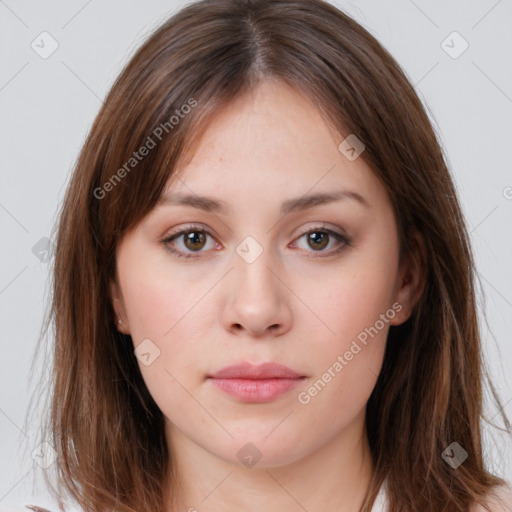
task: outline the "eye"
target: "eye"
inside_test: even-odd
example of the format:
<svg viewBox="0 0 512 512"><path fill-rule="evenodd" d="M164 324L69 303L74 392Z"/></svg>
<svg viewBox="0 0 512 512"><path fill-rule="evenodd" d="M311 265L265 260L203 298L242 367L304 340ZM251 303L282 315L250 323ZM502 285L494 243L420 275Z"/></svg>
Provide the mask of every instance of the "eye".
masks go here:
<svg viewBox="0 0 512 512"><path fill-rule="evenodd" d="M320 227L311 228L303 232L297 240L305 238L307 246L314 251L307 251L309 252L316 252L327 253L324 255L329 256L338 253L351 243L350 242L349 238L324 226L318 226ZM333 241L337 242L334 249L325 251L324 249Z"/></svg>
<svg viewBox="0 0 512 512"><path fill-rule="evenodd" d="M212 234L200 226L190 225L185 228L172 234L162 240L162 242L170 252L178 257L188 259L200 256L193 254L204 252L213 248L220 249L222 246L215 241ZM308 252L317 252L322 253L322 256L330 256L336 254L351 244L350 239L343 235L322 225L318 227L308 229L302 232L297 241L305 237L307 246L312 250L305 250ZM332 245L331 242L335 242L335 248L330 250L324 250L327 246ZM208 248L208 237L212 239Z"/></svg>
<svg viewBox="0 0 512 512"><path fill-rule="evenodd" d="M213 237L210 233L199 226L187 226L187 228L173 234L162 240L162 243L174 254L179 257L186 258L191 258L196 257L190 253L201 252L207 245L208 237ZM213 247L220 247L219 244L213 243ZM174 246L176 245L180 246L177 248Z"/></svg>

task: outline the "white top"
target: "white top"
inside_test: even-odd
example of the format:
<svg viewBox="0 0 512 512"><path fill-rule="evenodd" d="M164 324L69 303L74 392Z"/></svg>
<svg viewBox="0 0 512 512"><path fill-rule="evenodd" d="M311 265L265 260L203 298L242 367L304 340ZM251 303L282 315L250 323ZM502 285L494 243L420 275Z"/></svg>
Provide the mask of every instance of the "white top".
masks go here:
<svg viewBox="0 0 512 512"><path fill-rule="evenodd" d="M371 512L388 512L388 505L386 493L387 487L387 481L385 480L381 487L377 496L374 502Z"/></svg>

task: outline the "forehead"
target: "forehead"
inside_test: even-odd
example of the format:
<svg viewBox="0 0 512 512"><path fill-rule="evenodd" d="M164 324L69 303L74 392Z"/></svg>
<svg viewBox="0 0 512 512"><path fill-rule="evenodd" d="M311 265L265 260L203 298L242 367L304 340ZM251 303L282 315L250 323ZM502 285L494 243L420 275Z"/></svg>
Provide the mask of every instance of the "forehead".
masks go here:
<svg viewBox="0 0 512 512"><path fill-rule="evenodd" d="M385 191L375 174L362 158L351 161L337 148L346 135L340 134L325 121L317 107L305 96L283 82L263 82L262 84L229 103L211 117L205 130L194 144L193 151L186 155L169 180L164 194L172 193L224 196L234 200L238 197L243 201L259 199L268 202L275 200L282 202L284 197L295 197L311 192L325 192L335 189L349 189L378 201L386 199Z"/></svg>

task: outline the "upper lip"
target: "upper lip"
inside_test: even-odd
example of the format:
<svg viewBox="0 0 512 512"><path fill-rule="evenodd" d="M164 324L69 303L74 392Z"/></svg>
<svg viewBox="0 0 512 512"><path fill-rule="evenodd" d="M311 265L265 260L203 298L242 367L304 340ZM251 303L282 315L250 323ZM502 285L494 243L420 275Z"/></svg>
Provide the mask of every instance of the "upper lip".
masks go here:
<svg viewBox="0 0 512 512"><path fill-rule="evenodd" d="M293 379L302 378L303 376L288 367L276 363L270 362L255 365L247 362L243 362L227 366L213 374L208 376L209 378L242 379L251 379L255 380L270 379Z"/></svg>

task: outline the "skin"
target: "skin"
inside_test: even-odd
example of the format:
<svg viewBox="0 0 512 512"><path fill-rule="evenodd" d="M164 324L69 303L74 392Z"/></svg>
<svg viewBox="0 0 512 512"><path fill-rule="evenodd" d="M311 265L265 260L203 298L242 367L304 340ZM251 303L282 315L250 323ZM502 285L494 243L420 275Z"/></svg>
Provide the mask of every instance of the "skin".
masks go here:
<svg viewBox="0 0 512 512"><path fill-rule="evenodd" d="M227 203L227 213L211 213L189 206L162 202L120 241L117 250L117 279L111 283L112 302L121 322L117 328L132 336L135 348L148 337L161 353L150 365L138 364L149 390L165 417L167 440L178 479L168 484L167 510L230 511L354 511L360 508L373 470L365 428L365 407L381 368L389 327L406 321L424 286L420 254L412 253L399 265L398 232L390 200L383 185L362 158L351 161L337 149L344 137L328 126L312 103L283 83L267 81L216 114L192 156L169 181L166 192L212 196ZM242 403L213 387L205 377L227 365L239 362L279 362L306 376L299 387L263 405ZM310 388L365 329L375 324L397 302L402 308L307 405L299 402L297 394ZM281 202L309 193L352 190L365 197L369 207L347 199L281 215ZM192 223L212 233L193 245L181 236L166 244L161 241ZM264 251L250 264L235 251L248 235L254 238ZM249 442L258 448L262 458L251 469L240 462L236 453ZM312 243L303 232L324 227L349 237L349 246L330 235ZM169 246L193 256L189 260L170 253Z"/></svg>

